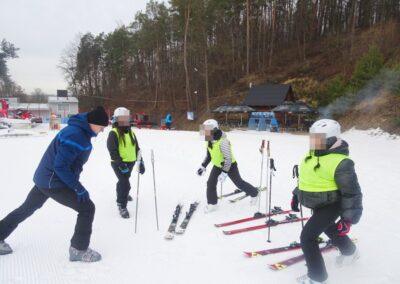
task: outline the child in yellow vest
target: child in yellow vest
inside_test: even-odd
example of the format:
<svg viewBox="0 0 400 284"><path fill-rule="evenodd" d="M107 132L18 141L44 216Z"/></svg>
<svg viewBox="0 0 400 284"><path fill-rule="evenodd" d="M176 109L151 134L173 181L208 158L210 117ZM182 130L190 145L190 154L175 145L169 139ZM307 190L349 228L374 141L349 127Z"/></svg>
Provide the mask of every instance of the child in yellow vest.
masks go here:
<svg viewBox="0 0 400 284"><path fill-rule="evenodd" d="M200 168L198 169L197 173L200 177L205 172L207 165L211 162L213 165L207 184L207 200L208 204L205 208L205 212L208 213L217 210L218 206L217 204L218 200L216 187L219 180L222 184L228 176L239 189L251 196L251 204L256 204L258 193L257 189L242 179L239 173L238 167L232 151L230 143L225 134L219 128L218 122L213 119L208 119L203 123L202 127L204 131L205 140L207 141L207 155Z"/></svg>
<svg viewBox="0 0 400 284"><path fill-rule="evenodd" d="M318 243L317 239L323 232L329 237L333 245L337 246L341 254L336 262L339 267L346 263L352 263L360 257L355 245L347 235L352 224L356 224L360 220L362 212L362 195L355 171L353 161L348 157L349 153L348 144L340 138L340 126L338 122L328 119L323 119L314 123L310 129L310 152L302 161L299 168L299 186L294 191L291 206L294 211L299 212L298 206L299 202L304 206L313 210L313 214L302 230L300 238L303 252L307 263L308 273L298 279L298 283L308 284L317 283L325 283L328 276Z"/></svg>
<svg viewBox="0 0 400 284"><path fill-rule="evenodd" d="M145 169L144 163L141 157L139 145L137 139L130 126L130 111L123 107L119 107L114 112L112 129L109 134L107 142L107 147L109 151L111 159L111 165L118 179L116 187L117 197L117 203L120 214L122 218L130 218L129 212L127 209L127 203L130 198L129 194L131 187L129 179L133 168L137 160L139 160L139 173L144 175Z"/></svg>

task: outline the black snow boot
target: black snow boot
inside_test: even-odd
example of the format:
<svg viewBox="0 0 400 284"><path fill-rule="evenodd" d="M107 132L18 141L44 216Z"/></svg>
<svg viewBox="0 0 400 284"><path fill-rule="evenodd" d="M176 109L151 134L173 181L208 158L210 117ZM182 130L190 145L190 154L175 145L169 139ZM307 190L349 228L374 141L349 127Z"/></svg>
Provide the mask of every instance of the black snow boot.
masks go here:
<svg viewBox="0 0 400 284"><path fill-rule="evenodd" d="M126 207L121 207L120 205L118 206L119 212L122 218L126 219L130 218L130 216L129 212Z"/></svg>

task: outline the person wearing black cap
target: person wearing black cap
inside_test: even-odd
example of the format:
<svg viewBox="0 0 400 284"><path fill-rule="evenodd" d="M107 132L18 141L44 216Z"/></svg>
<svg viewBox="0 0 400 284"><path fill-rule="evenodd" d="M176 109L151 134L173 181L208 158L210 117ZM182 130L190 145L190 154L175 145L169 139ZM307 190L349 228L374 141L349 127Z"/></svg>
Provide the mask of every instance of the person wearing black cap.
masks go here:
<svg viewBox="0 0 400 284"><path fill-rule="evenodd" d="M88 192L84 186L80 183L80 175L84 165L87 161L90 155L92 148L91 139L104 130L109 123L109 118L103 107L99 107L87 113L83 113L72 116L68 121L68 125L59 132L49 145L40 162L33 179L34 185L23 204L5 217L0 223L0 255L12 253L12 248L4 241L17 227L22 222L30 216L46 202L50 198L61 204L70 208L78 212L77 220L69 251L69 257L70 261L93 262L101 260L101 255L97 252L89 248L90 239L92 231L92 224L95 212L95 205L91 200Z"/></svg>

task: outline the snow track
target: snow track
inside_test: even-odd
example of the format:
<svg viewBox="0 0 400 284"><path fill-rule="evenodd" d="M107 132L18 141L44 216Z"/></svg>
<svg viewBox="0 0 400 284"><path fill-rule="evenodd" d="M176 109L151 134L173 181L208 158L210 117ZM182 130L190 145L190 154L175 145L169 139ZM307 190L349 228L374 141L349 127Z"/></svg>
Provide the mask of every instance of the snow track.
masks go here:
<svg viewBox="0 0 400 284"><path fill-rule="evenodd" d="M222 201L220 210L208 215L203 214L206 182L210 169L202 179L195 174L206 153L204 144L195 132L143 130L135 130L143 152L147 172L141 179L138 234L134 235L134 219L124 220L119 217L115 202L115 177L109 164L110 160L105 144L107 133L102 134L93 140L94 149L82 175L82 182L88 190L96 206L96 211L91 246L102 254L103 261L91 264L73 263L68 262L68 249L77 213L50 200L30 218L23 223L7 240L14 250L13 254L0 257L0 283L218 283L293 283L296 278L305 273L305 265L299 264L284 271L269 271L267 265L300 253L293 252L250 259L243 257L242 252L285 245L298 239L301 227L300 222L272 229L272 244L266 243L266 230L231 236L222 235L222 230L214 227L215 223L251 216L254 209L250 207L248 198L236 204L230 204L227 199ZM400 203L400 139L393 139L385 135L373 136L364 131L351 130L342 136L349 142L351 156L355 162L364 197L364 213L360 223L352 228L351 236L357 238L362 258L352 267L337 269L334 265L336 252L326 254L325 259L330 277L330 283L400 283L400 272L397 259L400 252L400 220L397 213ZM262 139L271 139L271 152L278 170L273 181L273 204L288 208L295 181L291 179L292 168L306 153L308 145L307 136L236 131L228 133L242 177L258 187L260 159L258 148ZM45 137L28 137L0 139L1 162L0 167L0 219L21 204L32 186L32 177L42 155L55 132ZM163 238L171 219L174 208L178 202L184 203L183 214L192 202L200 199L200 204L184 236L175 236L173 241L167 242ZM160 231L156 232L150 152L154 148L159 209ZM136 171L131 179L133 197L136 193ZM229 181L224 184L224 193L234 189L234 185ZM129 202L128 209L134 214L134 202ZM247 224L262 224L262 219ZM243 223L229 228L241 228Z"/></svg>

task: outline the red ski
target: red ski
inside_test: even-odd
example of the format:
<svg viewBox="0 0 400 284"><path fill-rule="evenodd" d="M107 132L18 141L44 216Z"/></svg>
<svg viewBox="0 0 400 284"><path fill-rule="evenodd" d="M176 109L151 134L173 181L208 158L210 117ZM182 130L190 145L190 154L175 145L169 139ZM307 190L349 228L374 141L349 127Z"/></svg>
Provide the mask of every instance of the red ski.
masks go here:
<svg viewBox="0 0 400 284"><path fill-rule="evenodd" d="M305 258L303 254L295 257L293 257L277 263L269 265L269 268L273 270L281 270L286 268L290 266L300 262L304 260ZM329 240L325 247L320 248L321 253L324 253L332 251L338 248L332 244ZM353 242L357 242L357 239L352 239Z"/></svg>
<svg viewBox="0 0 400 284"><path fill-rule="evenodd" d="M304 254L293 257L280 262L269 265L269 268L276 271L284 269L290 266L300 262L304 260L305 258ZM330 244L329 244L319 250L323 253L335 250L336 248L334 245Z"/></svg>
<svg viewBox="0 0 400 284"><path fill-rule="evenodd" d="M292 243L288 246L281 247L269 249L262 250L258 251L250 252L244 252L244 254L245 256L250 258L259 256L263 256L273 254L284 252L301 249L301 244L297 242L293 242L295 243Z"/></svg>
<svg viewBox="0 0 400 284"><path fill-rule="evenodd" d="M301 249L301 244L298 242L294 242L286 246L275 248L262 250L250 252L244 252L244 255L250 258L254 257L263 256L267 255L281 253L296 250ZM325 244L328 242L321 239L319 241L320 244Z"/></svg>
<svg viewBox="0 0 400 284"><path fill-rule="evenodd" d="M298 218L291 218L281 221L272 221L271 223L267 224L258 225L258 226L247 227L239 229L231 230L222 232L227 235L232 235L246 232L258 230L279 225L284 224L292 223L302 221L310 219L308 218L300 218L296 217Z"/></svg>
<svg viewBox="0 0 400 284"><path fill-rule="evenodd" d="M284 211L282 210L278 210L280 211L275 211L270 214L267 214L257 213L252 217L245 218L227 222L223 223L215 224L215 227L222 227L229 226L242 223L260 219L264 218L281 214L287 214L292 212L292 210L288 210Z"/></svg>

